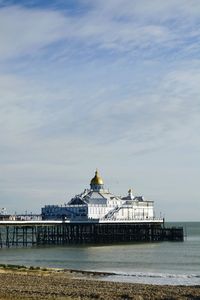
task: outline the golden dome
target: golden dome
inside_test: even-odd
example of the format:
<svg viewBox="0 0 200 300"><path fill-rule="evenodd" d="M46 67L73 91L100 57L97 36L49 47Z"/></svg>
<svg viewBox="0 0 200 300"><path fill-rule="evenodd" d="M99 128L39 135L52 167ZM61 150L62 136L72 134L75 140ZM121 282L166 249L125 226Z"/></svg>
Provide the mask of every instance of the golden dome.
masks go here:
<svg viewBox="0 0 200 300"><path fill-rule="evenodd" d="M96 170L94 178L93 177L90 183L92 185L103 185L103 183L104 185L103 180L100 176L98 172L98 170Z"/></svg>

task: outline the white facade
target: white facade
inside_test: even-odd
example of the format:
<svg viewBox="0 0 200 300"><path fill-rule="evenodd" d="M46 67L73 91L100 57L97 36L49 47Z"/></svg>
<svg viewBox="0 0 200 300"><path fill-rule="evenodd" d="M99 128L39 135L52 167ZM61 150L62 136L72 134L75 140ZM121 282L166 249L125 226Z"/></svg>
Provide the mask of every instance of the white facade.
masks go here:
<svg viewBox="0 0 200 300"><path fill-rule="evenodd" d="M115 221L120 220L128 221L133 220L154 220L154 212L153 201L148 201L144 200L142 196L137 196L132 194L130 189L126 197L119 197L114 195L104 188L103 181L96 170L95 177L91 181L90 185L90 189L86 189L83 193L77 195L73 198L68 203L63 206L53 205L46 205L42 210L42 215L43 219L56 220L62 219L75 220L90 220L95 219L108 221L111 220Z"/></svg>

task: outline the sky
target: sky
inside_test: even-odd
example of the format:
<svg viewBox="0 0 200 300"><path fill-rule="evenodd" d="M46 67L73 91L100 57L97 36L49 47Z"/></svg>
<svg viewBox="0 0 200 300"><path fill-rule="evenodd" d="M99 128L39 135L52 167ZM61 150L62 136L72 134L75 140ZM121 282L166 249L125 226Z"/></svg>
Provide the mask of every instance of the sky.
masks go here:
<svg viewBox="0 0 200 300"><path fill-rule="evenodd" d="M170 0L166 1L154 0L56 0L52 1L40 0L25 1L0 0L0 208L6 207L8 213L40 212L42 206L49 204L62 204L87 188L97 167L104 180L105 187L117 195L125 196L129 188L133 189L135 195L143 195L146 199L155 201L156 214L170 221L200 221L200 194L199 189L200 165L200 1L192 0Z"/></svg>

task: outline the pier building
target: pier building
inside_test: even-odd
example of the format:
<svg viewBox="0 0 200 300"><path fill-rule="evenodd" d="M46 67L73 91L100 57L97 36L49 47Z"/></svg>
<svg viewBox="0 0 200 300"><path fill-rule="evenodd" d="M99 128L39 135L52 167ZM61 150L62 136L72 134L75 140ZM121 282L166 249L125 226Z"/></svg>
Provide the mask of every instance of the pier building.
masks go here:
<svg viewBox="0 0 200 300"><path fill-rule="evenodd" d="M128 194L123 197L117 196L112 193L108 190L104 188L104 182L98 171L96 171L95 176L91 179L90 184L90 188L85 190L81 193L72 198L67 204L62 205L46 205L42 210L42 220L60 220L64 219L71 220L112 220L118 221L150 220L155 220L154 211L154 202L145 200L143 196L134 195L131 189L129 189Z"/></svg>

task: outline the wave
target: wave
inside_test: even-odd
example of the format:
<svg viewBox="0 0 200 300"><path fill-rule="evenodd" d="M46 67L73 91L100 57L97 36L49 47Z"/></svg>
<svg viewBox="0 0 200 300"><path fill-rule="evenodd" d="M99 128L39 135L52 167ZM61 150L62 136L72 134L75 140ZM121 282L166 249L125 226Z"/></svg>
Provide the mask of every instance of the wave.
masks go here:
<svg viewBox="0 0 200 300"><path fill-rule="evenodd" d="M113 271L114 275L128 276L135 277L142 277L159 278L200 278L200 274L176 274L158 273L142 273L138 272L132 273L114 272Z"/></svg>
<svg viewBox="0 0 200 300"><path fill-rule="evenodd" d="M163 273L141 272L136 272L130 273L114 271L110 276L109 272L107 276L102 280L111 281L123 282L136 283L152 284L157 285L185 285L189 286L196 285L200 285L200 274L175 274Z"/></svg>

